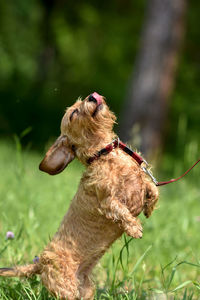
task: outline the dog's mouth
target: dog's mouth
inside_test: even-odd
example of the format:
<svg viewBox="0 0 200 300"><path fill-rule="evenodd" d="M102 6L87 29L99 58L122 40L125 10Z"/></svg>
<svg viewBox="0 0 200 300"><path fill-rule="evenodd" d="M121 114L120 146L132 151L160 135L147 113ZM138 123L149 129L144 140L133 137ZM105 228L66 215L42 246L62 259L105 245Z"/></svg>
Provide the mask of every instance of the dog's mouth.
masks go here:
<svg viewBox="0 0 200 300"><path fill-rule="evenodd" d="M88 102L92 102L96 104L96 107L92 114L92 117L95 117L99 111L103 108L103 97L97 93L95 92L89 96L87 100Z"/></svg>
<svg viewBox="0 0 200 300"><path fill-rule="evenodd" d="M97 114L103 107L103 104L102 103L98 105L97 106L93 113L92 114L93 119Z"/></svg>

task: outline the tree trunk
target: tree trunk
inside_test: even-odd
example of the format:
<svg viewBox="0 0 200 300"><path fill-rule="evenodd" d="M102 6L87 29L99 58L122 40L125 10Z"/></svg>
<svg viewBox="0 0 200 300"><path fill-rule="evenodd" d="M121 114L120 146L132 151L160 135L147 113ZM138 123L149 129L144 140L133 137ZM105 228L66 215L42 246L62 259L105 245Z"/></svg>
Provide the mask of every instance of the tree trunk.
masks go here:
<svg viewBox="0 0 200 300"><path fill-rule="evenodd" d="M138 148L147 156L155 155L161 147L162 143L163 128L165 124L167 112L169 104L169 99L173 88L178 55L184 31L184 25L186 4L186 0L150 0L148 5L147 14L142 36L141 47L134 70L134 74L130 84L121 123L120 136L124 141L128 141Z"/></svg>

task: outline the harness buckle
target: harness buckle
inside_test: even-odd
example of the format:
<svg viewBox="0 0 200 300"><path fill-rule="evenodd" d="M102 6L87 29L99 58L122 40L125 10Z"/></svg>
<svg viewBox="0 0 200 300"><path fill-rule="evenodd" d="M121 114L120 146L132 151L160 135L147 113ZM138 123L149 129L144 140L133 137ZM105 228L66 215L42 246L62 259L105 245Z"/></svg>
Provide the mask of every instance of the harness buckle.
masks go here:
<svg viewBox="0 0 200 300"><path fill-rule="evenodd" d="M113 139L111 143L111 145L113 146L113 150L115 148L117 148L119 147L119 143L120 141L119 136L117 139Z"/></svg>

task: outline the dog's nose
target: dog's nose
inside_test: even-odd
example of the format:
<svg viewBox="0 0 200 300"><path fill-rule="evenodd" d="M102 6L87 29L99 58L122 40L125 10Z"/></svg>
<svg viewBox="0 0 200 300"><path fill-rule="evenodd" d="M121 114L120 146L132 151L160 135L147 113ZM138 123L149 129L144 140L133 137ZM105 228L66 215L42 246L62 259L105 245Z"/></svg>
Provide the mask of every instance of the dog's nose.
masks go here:
<svg viewBox="0 0 200 300"><path fill-rule="evenodd" d="M93 102L97 104L98 105L102 104L102 96L95 92L91 94L88 98L89 103L90 102Z"/></svg>
<svg viewBox="0 0 200 300"><path fill-rule="evenodd" d="M88 99L89 102L93 102L97 103L97 101L94 97L93 94L91 94Z"/></svg>

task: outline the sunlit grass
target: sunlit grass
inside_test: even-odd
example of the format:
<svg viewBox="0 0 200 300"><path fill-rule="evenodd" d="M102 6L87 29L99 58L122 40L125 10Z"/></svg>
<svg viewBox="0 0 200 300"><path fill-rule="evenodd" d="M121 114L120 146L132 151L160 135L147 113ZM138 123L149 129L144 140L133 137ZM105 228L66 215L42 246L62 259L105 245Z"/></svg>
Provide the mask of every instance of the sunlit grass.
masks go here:
<svg viewBox="0 0 200 300"><path fill-rule="evenodd" d="M200 218L200 192L198 180L200 171L196 170L180 182L160 188L160 196L159 207L148 221L141 215L144 229L144 234L142 240L134 240L124 236L113 245L94 270L94 277L97 287L97 299L136 299L140 300L147 299L174 299L189 300L200 299L200 245L199 240ZM36 153L20 150L20 145L16 150L16 144L0 142L1 173L0 182L0 267L32 262L33 258L41 252L43 248L56 231L72 198L76 191L83 168L78 162L73 162L62 174L55 176L50 176L39 171L38 166L42 156ZM53 299L46 291L39 282L39 277L31 280L8 279L2 278L0 282L0 299ZM6 240L6 231L13 231L16 239Z"/></svg>

